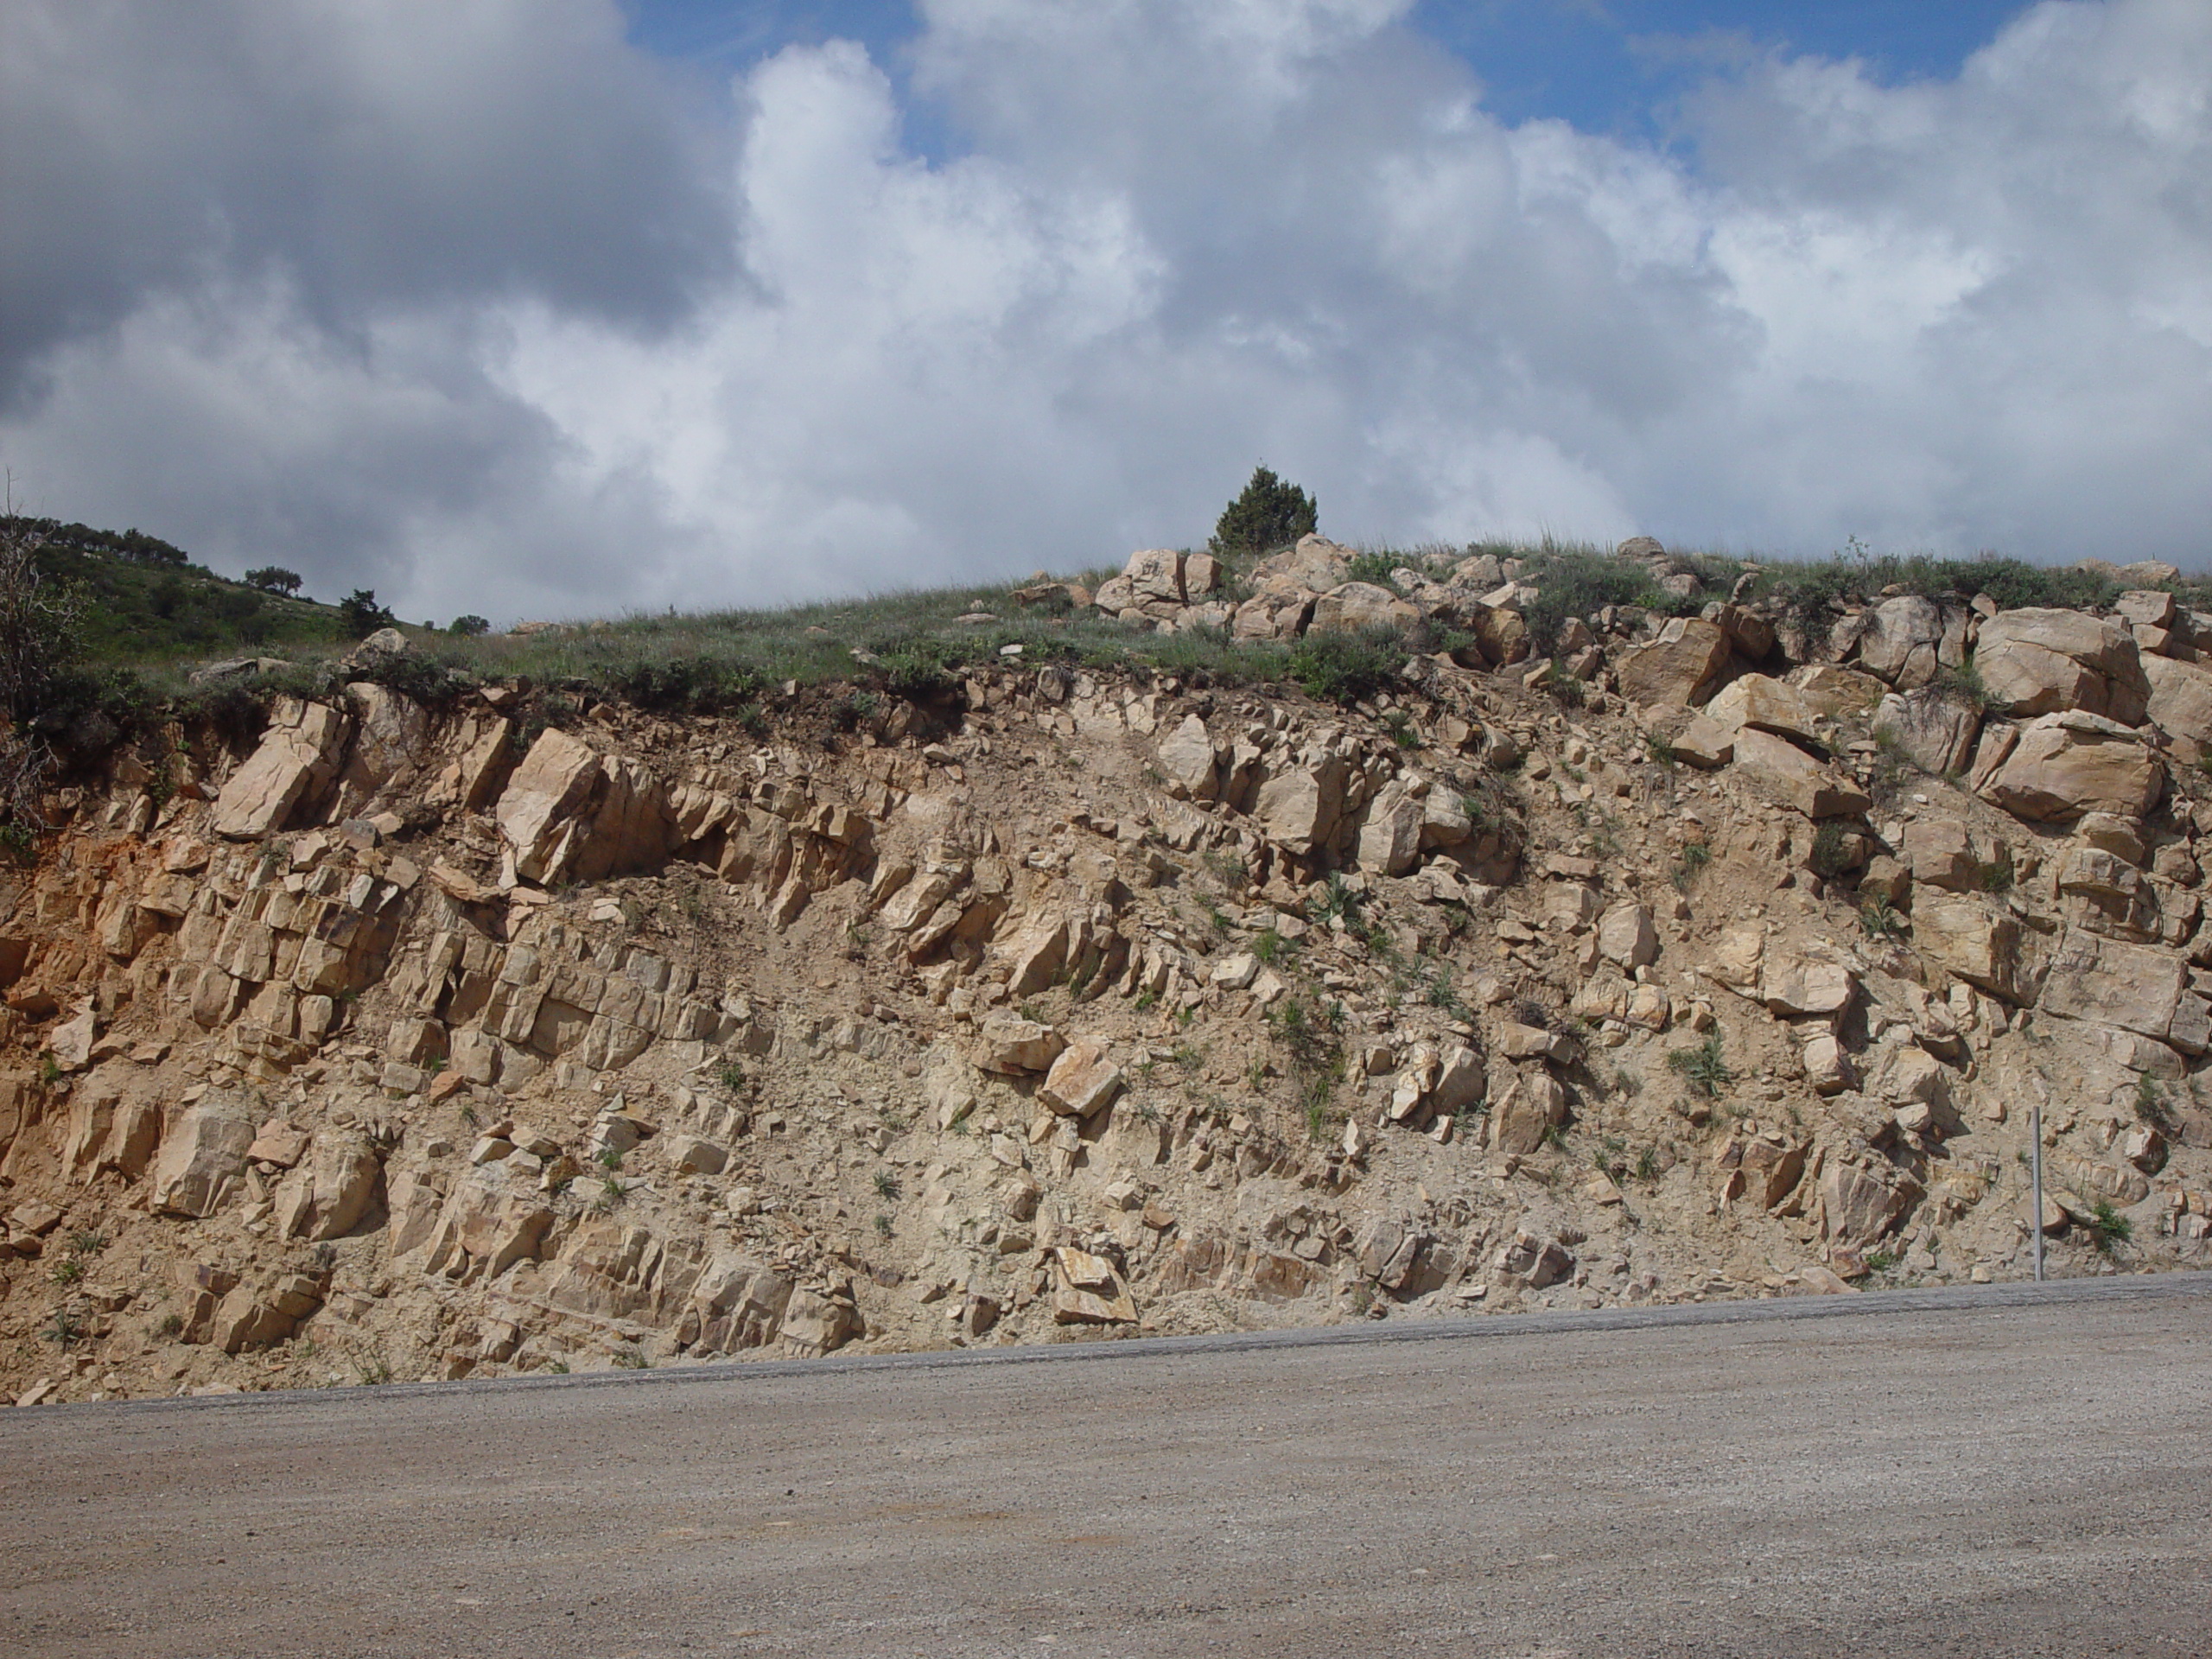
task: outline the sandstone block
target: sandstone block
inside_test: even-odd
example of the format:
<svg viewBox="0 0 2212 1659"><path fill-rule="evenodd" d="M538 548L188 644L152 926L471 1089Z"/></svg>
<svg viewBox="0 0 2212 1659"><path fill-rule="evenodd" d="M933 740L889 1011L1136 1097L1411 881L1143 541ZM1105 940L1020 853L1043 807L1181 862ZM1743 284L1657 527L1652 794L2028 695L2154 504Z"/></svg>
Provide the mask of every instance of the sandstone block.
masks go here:
<svg viewBox="0 0 2212 1659"><path fill-rule="evenodd" d="M1963 770L1971 756L1981 728L1980 711L1936 688L1926 687L1901 694L1892 693L1883 697L1872 722L1876 735L1891 742L1915 767L1941 776Z"/></svg>
<svg viewBox="0 0 2212 1659"><path fill-rule="evenodd" d="M1491 1145L1497 1151L1525 1154L1537 1150L1552 1128L1565 1121L1567 1103L1564 1087L1547 1071L1537 1070L1516 1071L1493 1105L1491 1119Z"/></svg>
<svg viewBox="0 0 2212 1659"><path fill-rule="evenodd" d="M1639 904L1624 902L1607 911L1599 921L1597 942L1600 955L1630 972L1656 961L1660 944L1649 910Z"/></svg>
<svg viewBox="0 0 2212 1659"><path fill-rule="evenodd" d="M1131 555L1122 572L1139 605L1147 599L1161 601L1178 607L1186 602L1185 582L1185 555L1173 550L1141 550Z"/></svg>
<svg viewBox="0 0 2212 1659"><path fill-rule="evenodd" d="M2022 933L2018 920L1975 899L1960 898L1918 902L1914 912L1914 938L1924 955L1937 965L1993 995L2017 1004L2031 1000L2032 974L2022 957Z"/></svg>
<svg viewBox="0 0 2212 1659"><path fill-rule="evenodd" d="M1813 819L1862 814L1872 804L1867 796L1840 774L1789 741L1757 728L1746 728L1738 732L1735 745L1734 766L1750 781L1777 799Z"/></svg>
<svg viewBox="0 0 2212 1659"><path fill-rule="evenodd" d="M2133 944L2069 928L2062 938L2044 977L2039 1005L2044 1013L2115 1027L2160 1040L2168 1038L2181 997L2188 988L2188 965L2183 957L2153 947Z"/></svg>
<svg viewBox="0 0 2212 1659"><path fill-rule="evenodd" d="M2042 715L2021 728L2017 743L1980 792L1995 805L2028 821L2066 820L2090 811L2107 811L2138 819L2146 817L2163 792L2165 774L2160 759L2126 728L2093 714L2062 713Z"/></svg>
<svg viewBox="0 0 2212 1659"><path fill-rule="evenodd" d="M2198 759L2212 749L2212 667L2202 663L2154 655L2140 658L2149 688L2146 703L2146 718L2171 738L2185 759Z"/></svg>
<svg viewBox="0 0 2212 1659"><path fill-rule="evenodd" d="M199 1218L213 1214L244 1175L245 1154L256 1138L255 1127L245 1107L225 1097L209 1096L185 1109L179 1122L164 1137L153 1171L152 1208L158 1213Z"/></svg>
<svg viewBox="0 0 2212 1659"><path fill-rule="evenodd" d="M1820 712L1799 688L1765 675L1751 674L1734 681L1716 694L1706 706L1707 717L1732 729L1748 726L1780 735L1808 741L1816 741L1822 719Z"/></svg>
<svg viewBox="0 0 2212 1659"><path fill-rule="evenodd" d="M1419 609L1389 589L1369 583L1355 582L1341 584L1319 598L1314 604L1308 631L1315 633L1351 632L1401 629L1419 620Z"/></svg>
<svg viewBox="0 0 2212 1659"><path fill-rule="evenodd" d="M2017 716L2078 711L2108 717L2130 727L2142 721L2149 689L2133 638L2122 626L2069 610L2035 607L2001 612L1981 624L1974 662L1993 709Z"/></svg>
<svg viewBox="0 0 2212 1659"><path fill-rule="evenodd" d="M1160 743L1158 753L1162 772L1172 783L1179 784L1193 799L1212 800L1219 794L1220 753L1202 718L1194 714L1188 716Z"/></svg>
<svg viewBox="0 0 2212 1659"><path fill-rule="evenodd" d="M1122 1073L1110 1060L1106 1040L1096 1037L1082 1039L1066 1048L1054 1061L1037 1097L1051 1110L1065 1116L1085 1118L1110 1103L1122 1087Z"/></svg>
<svg viewBox="0 0 2212 1659"><path fill-rule="evenodd" d="M211 822L217 834L231 839L254 839L284 829L300 810L313 803L334 778L346 734L346 722L338 711L326 705L283 698L273 709L270 726L256 751L226 783L217 798Z"/></svg>
<svg viewBox="0 0 2212 1659"><path fill-rule="evenodd" d="M985 1070L1007 1074L1047 1071L1068 1044L1059 1033L1051 1027L1000 1012L985 1018L978 1030L984 1051L980 1063Z"/></svg>
<svg viewBox="0 0 2212 1659"><path fill-rule="evenodd" d="M1621 694L1633 703L1649 705L1695 704L1710 693L1730 654L1727 634L1719 625L1694 618L1675 618L1667 624L1653 643L1623 653L1617 672Z"/></svg>

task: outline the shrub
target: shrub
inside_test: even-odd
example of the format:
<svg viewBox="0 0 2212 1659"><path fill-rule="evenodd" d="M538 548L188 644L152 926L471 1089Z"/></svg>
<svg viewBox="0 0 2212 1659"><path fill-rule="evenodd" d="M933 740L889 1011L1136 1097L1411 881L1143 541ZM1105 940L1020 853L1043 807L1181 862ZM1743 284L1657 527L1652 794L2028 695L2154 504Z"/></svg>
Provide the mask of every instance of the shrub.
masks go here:
<svg viewBox="0 0 2212 1659"><path fill-rule="evenodd" d="M0 706L10 723L22 725L46 711L59 685L79 659L83 639L82 602L75 591L46 575L37 557L44 542L43 535L24 520L11 517L0 525Z"/></svg>
<svg viewBox="0 0 2212 1659"><path fill-rule="evenodd" d="M652 712L705 714L723 711L752 702L766 686L758 671L727 660L694 654L652 663L642 659L609 668L603 676L608 687L637 706Z"/></svg>
<svg viewBox="0 0 2212 1659"><path fill-rule="evenodd" d="M2115 1254L2118 1246L2132 1239L2133 1224L2107 1198L2099 1198L2094 1204L2091 1215L2083 1223L2089 1234L2091 1244L2101 1253L2108 1255Z"/></svg>
<svg viewBox="0 0 2212 1659"><path fill-rule="evenodd" d="M381 629L396 626L397 619L390 610L378 603L374 589L356 589L340 601L338 623L344 638L359 640Z"/></svg>
<svg viewBox="0 0 2212 1659"><path fill-rule="evenodd" d="M489 634L491 625L488 620L480 615L471 613L457 616L450 626L448 632L461 637L474 638Z"/></svg>
<svg viewBox="0 0 2212 1659"><path fill-rule="evenodd" d="M1385 630L1372 630L1354 633L1309 633L1300 640L1290 654L1289 677L1315 699L1348 705L1367 699L1395 683L1405 656L1405 646L1397 633Z"/></svg>
<svg viewBox="0 0 2212 1659"><path fill-rule="evenodd" d="M1537 596L1522 610L1534 647L1540 655L1552 651L1568 617L1588 617L1607 606L1632 606L1668 613L1678 608L1675 601L1659 589L1643 566L1592 550L1564 550L1538 554L1529 578L1539 588Z"/></svg>
<svg viewBox="0 0 2212 1659"><path fill-rule="evenodd" d="M1720 1035L1715 1032L1696 1048L1675 1051L1668 1056L1668 1065L1682 1077L1687 1086L1703 1099L1713 1100L1734 1080L1726 1061Z"/></svg>
<svg viewBox="0 0 2212 1659"><path fill-rule="evenodd" d="M1243 491L1221 513L1209 546L1217 554L1236 555L1256 554L1292 543L1317 529L1318 513L1315 499L1303 489L1281 480L1265 466L1259 466Z"/></svg>
<svg viewBox="0 0 2212 1659"><path fill-rule="evenodd" d="M881 652L881 665L888 690L909 701L924 702L948 694L956 683L944 647L934 639L915 639Z"/></svg>
<svg viewBox="0 0 2212 1659"><path fill-rule="evenodd" d="M1700 842L1693 842L1685 845L1681 861L1672 875L1672 882L1678 891L1686 892L1696 879L1711 862L1712 855L1709 846Z"/></svg>
<svg viewBox="0 0 2212 1659"><path fill-rule="evenodd" d="M1389 552L1368 551L1357 554L1349 563L1346 579L1395 589L1394 573L1404 563L1397 555Z"/></svg>
<svg viewBox="0 0 2212 1659"><path fill-rule="evenodd" d="M1842 825L1834 820L1821 822L1816 830L1808 859L1810 870L1824 880L1832 880L1842 874L1847 867L1846 833Z"/></svg>

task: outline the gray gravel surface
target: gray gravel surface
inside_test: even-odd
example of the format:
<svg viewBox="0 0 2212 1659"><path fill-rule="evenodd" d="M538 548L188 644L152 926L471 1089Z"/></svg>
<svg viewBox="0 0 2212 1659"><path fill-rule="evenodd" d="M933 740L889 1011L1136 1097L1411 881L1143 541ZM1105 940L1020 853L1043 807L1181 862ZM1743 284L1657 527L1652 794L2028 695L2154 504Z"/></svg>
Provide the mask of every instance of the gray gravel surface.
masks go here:
<svg viewBox="0 0 2212 1659"><path fill-rule="evenodd" d="M99 1406L0 1412L0 1653L10 1655L2208 1655L2212 1641L2212 1274L1353 1328L1330 1332Z"/></svg>

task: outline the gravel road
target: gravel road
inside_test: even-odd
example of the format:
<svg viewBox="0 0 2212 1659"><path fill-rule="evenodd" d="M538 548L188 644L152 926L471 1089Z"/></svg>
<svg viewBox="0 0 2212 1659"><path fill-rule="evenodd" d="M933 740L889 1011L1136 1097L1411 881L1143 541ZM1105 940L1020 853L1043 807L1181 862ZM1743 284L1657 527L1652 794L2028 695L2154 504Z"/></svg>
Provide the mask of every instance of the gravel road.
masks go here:
<svg viewBox="0 0 2212 1659"><path fill-rule="evenodd" d="M1268 1655L1294 1656L2208 1655L2212 1642L2212 1274L1344 1329L1256 1338L1084 1344L1021 1351L0 1412L0 1651L13 1656Z"/></svg>

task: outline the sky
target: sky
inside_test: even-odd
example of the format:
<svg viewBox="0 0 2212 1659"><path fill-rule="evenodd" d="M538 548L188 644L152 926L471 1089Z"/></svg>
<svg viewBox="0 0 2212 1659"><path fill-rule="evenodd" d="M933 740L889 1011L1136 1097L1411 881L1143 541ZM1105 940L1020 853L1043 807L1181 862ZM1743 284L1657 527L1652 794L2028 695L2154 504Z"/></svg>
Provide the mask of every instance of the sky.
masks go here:
<svg viewBox="0 0 2212 1659"><path fill-rule="evenodd" d="M1196 544L1258 461L1313 490L1325 533L1370 545L1550 534L1815 557L1842 547L2208 564L2212 544L2212 19L2204 0L12 0L0 10L0 459L25 510L163 536L220 570L283 564L324 597L368 586L409 618L570 616L756 604L1116 563L1135 547Z"/></svg>

